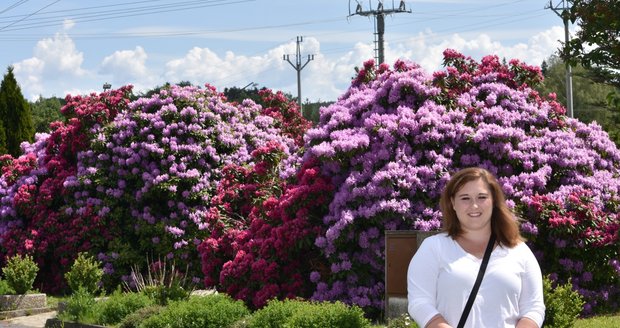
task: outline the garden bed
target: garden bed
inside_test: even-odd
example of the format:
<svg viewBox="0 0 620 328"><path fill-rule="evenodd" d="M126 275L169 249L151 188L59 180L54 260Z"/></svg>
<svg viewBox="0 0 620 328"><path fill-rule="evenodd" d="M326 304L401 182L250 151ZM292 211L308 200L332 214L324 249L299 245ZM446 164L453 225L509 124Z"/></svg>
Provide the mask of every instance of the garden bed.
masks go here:
<svg viewBox="0 0 620 328"><path fill-rule="evenodd" d="M38 294L5 295L0 295L0 319L4 319L35 314L52 311L52 307L48 307L46 294L36 293Z"/></svg>
<svg viewBox="0 0 620 328"><path fill-rule="evenodd" d="M107 326L104 326L91 324L87 324L65 321L63 321L59 319L55 318L51 318L46 321L44 328L103 328Z"/></svg>

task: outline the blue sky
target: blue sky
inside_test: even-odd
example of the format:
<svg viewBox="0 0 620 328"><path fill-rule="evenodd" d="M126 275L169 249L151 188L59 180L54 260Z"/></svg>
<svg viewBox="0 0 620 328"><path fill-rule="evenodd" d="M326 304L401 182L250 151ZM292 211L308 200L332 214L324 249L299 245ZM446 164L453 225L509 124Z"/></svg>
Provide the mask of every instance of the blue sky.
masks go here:
<svg viewBox="0 0 620 328"><path fill-rule="evenodd" d="M315 57L302 71L302 99L332 101L346 90L356 67L374 56L374 19L357 15L349 16L349 6L353 12L357 4L355 0L123 0L8 0L0 2L0 67L5 75L7 66L14 65L16 77L25 97L32 100L41 95L45 97L99 92L106 81L115 88L132 83L137 91L145 91L167 82L189 81L197 85L212 84L220 90L232 86L242 87L250 83L297 95L296 72L282 57L289 53L293 59L296 49L296 37L302 35L301 53L304 60L310 53ZM544 8L550 1L526 0L469 1L449 0L413 0L404 2L410 13L399 13L385 17L385 60L390 65L398 58L417 62L430 72L441 68L441 53L448 47L477 59L492 53L508 59L516 58L536 66L555 52L564 38L563 22L552 10ZM376 9L378 0L359 1L365 11ZM383 1L384 9L398 7L400 1ZM562 2L553 0L554 5Z"/></svg>

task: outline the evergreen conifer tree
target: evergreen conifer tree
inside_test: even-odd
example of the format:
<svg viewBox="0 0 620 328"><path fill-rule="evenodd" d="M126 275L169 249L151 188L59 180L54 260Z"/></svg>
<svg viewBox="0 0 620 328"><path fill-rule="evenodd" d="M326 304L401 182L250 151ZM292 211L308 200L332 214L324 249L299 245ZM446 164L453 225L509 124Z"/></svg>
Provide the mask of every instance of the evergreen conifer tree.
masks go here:
<svg viewBox="0 0 620 328"><path fill-rule="evenodd" d="M7 153L6 142L6 134L4 126L3 121L4 120L0 119L0 155L5 154ZM0 114L2 118L4 115Z"/></svg>
<svg viewBox="0 0 620 328"><path fill-rule="evenodd" d="M34 135L34 130L30 106L26 99L23 96L13 73L13 67L9 66L0 86L0 114L3 122L6 138L6 149L8 153L15 157L19 156L21 151L20 146L21 142L26 141L32 142Z"/></svg>

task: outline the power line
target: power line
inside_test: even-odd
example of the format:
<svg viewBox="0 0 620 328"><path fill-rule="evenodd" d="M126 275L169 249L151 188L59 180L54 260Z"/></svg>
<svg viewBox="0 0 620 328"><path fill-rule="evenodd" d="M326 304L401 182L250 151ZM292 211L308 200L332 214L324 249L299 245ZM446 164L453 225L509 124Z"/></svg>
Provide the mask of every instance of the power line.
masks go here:
<svg viewBox="0 0 620 328"><path fill-rule="evenodd" d="M2 14L12 9L17 7L22 4L26 3L29 0L20 0L15 3L7 8L1 11L0 10L0 14Z"/></svg>
<svg viewBox="0 0 620 328"><path fill-rule="evenodd" d="M13 22L5 26L0 28L0 32L1 31L7 28L20 22L45 9L60 1L61 0L56 0L55 2L51 3L32 13L26 16L19 20Z"/></svg>
<svg viewBox="0 0 620 328"><path fill-rule="evenodd" d="M210 7L229 5L257 1L255 0L239 0L235 1L215 0L188 1L157 5L153 5L115 9L91 12L91 11L71 16L67 16L67 11L55 11L49 13L60 13L57 15L35 17L35 19L29 19L30 23L26 24L21 24L11 29L5 31L13 31L53 26L62 25L67 18L77 22L88 22L130 17L134 17L160 13L164 13ZM111 6L121 6L118 4L113 5L72 9L71 11L83 11L89 9L109 8ZM12 22L13 25L24 20L32 15L32 14ZM146 1L139 1L131 4L138 4ZM7 18L22 17L20 16L12 16Z"/></svg>

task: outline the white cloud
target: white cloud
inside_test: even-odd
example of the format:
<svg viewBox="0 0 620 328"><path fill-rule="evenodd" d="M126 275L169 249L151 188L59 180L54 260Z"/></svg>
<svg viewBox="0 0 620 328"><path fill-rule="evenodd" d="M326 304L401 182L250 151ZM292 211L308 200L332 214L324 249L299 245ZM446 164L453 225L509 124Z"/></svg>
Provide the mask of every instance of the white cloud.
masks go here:
<svg viewBox="0 0 620 328"><path fill-rule="evenodd" d="M41 94L52 89L54 85L67 83L76 79L86 78L90 74L81 67L83 60L83 53L77 50L73 41L67 34L62 33L58 33L52 38L46 38L38 41L33 51L33 57L21 61L14 64L16 77L18 77L23 91L28 98L35 99Z"/></svg>
<svg viewBox="0 0 620 328"><path fill-rule="evenodd" d="M162 84L161 79L147 67L147 61L148 55L142 47L138 46L133 50L123 50L117 51L103 59L99 72L102 74L111 78L110 82L116 87L129 84L134 85L136 90L141 90L153 88L157 83Z"/></svg>
<svg viewBox="0 0 620 328"><path fill-rule="evenodd" d="M52 38L47 38L38 42L34 50L34 57L38 58L44 62L44 74L54 76L58 74L65 75L81 76L86 73L81 67L83 60L83 53L77 50L74 41L66 34L62 33L58 33Z"/></svg>
<svg viewBox="0 0 620 328"><path fill-rule="evenodd" d="M250 56L230 51L218 53L208 48L193 47L181 56L171 59L165 55L151 51L148 55L143 47L137 46L132 50L118 50L99 61L101 63L97 69L83 69L84 55L66 33L58 33L54 37L41 40L36 45L32 57L14 64L16 75L25 95L32 99L40 94L44 96L87 93L100 90L103 82L111 82L114 88L132 83L137 91L149 90L166 82L175 83L186 80L198 85L209 83L221 90L231 86L241 87L251 82L297 96L296 71L282 57L289 53L291 61L295 62L296 45L295 38L258 55ZM453 48L477 60L486 55L495 54L502 58L510 59L515 58L532 65L539 65L559 47L559 40L563 40L563 27L557 26L533 35L526 42L511 44L500 42L491 34L462 34L440 35L428 30L386 44L386 62L392 64L399 58L416 62L429 72L441 69L442 53L446 48ZM335 56L333 50L322 53L321 44L317 38L307 36L301 45L302 63L306 62L307 54L315 54L314 59L301 71L303 99L328 101L337 99L348 88L356 66L361 66L364 61L374 57L374 45L370 42L357 42L347 51ZM67 29L72 27L72 22L67 21L65 25ZM167 58L159 64L157 58ZM92 62L97 62L97 58L88 58Z"/></svg>

